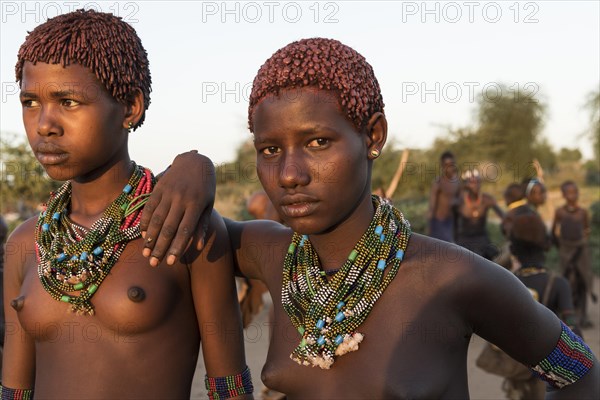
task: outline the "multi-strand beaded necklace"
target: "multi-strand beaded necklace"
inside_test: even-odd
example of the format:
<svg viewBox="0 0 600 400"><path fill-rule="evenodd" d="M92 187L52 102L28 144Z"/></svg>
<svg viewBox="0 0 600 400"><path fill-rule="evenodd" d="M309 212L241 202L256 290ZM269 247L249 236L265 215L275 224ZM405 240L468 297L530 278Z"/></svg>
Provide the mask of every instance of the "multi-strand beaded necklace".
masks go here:
<svg viewBox="0 0 600 400"><path fill-rule="evenodd" d="M111 269L115 265L128 242L141 236L139 226L142 209L156 181L150 171L133 163L134 171L128 183L120 194L105 210L102 215L88 230L70 221L67 215L72 193L70 180L64 183L56 192L52 193L44 211L39 216L35 230L36 251L38 259L38 273L42 286L55 300L71 304L71 310L80 314L94 315L94 308L90 300Z"/></svg>
<svg viewBox="0 0 600 400"><path fill-rule="evenodd" d="M339 271L329 281L320 265L319 258L306 235L294 234L284 261L283 274L282 301L285 310L302 338L290 357L301 365L317 366L328 370L334 362L334 358L358 349L358 345L363 339L363 335L355 330L364 322L377 300L396 275L405 252L411 232L409 223L397 209L373 195L373 202L376 209L372 220L368 228L356 245Z"/></svg>

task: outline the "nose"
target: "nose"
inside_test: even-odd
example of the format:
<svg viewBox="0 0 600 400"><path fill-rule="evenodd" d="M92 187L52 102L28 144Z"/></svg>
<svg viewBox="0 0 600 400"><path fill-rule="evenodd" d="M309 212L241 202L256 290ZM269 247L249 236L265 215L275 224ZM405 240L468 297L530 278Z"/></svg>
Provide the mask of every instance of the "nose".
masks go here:
<svg viewBox="0 0 600 400"><path fill-rule="evenodd" d="M294 188L298 186L306 186L310 181L310 168L303 158L301 154L296 154L295 152L283 155L279 167L279 185L283 188Z"/></svg>
<svg viewBox="0 0 600 400"><path fill-rule="evenodd" d="M43 105L40 110L37 127L37 131L38 135L43 136L62 135L63 133L62 128L58 122L58 118L57 111L53 105Z"/></svg>

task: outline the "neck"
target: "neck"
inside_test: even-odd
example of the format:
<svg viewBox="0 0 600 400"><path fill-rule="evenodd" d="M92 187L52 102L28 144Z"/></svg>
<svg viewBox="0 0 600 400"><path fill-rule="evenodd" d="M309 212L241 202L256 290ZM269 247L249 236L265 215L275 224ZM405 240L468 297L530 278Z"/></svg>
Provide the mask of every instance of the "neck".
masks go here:
<svg viewBox="0 0 600 400"><path fill-rule="evenodd" d="M107 207L115 200L129 180L133 171L133 166L128 158L119 161L110 167L102 171L96 171L90 176L75 179L71 182L72 191L69 217L75 222L86 227L90 227L102 214Z"/></svg>
<svg viewBox="0 0 600 400"><path fill-rule="evenodd" d="M471 199L475 200L479 198L479 192L476 192L468 191L468 197Z"/></svg>
<svg viewBox="0 0 600 400"><path fill-rule="evenodd" d="M324 270L330 270L340 268L344 263L348 256L369 226L374 214L374 209L370 193L369 193L361 199L358 205L347 218L333 229L325 233L310 235L310 240L320 259L321 265Z"/></svg>

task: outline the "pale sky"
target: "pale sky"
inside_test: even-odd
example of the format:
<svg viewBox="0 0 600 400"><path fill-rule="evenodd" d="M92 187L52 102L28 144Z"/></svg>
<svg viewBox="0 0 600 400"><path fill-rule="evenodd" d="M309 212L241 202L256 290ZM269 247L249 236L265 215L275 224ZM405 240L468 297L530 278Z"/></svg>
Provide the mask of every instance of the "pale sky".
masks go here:
<svg viewBox="0 0 600 400"><path fill-rule="evenodd" d="M0 110L0 131L24 134L14 72L17 51L27 32L50 17L82 7L115 13L134 26L148 52L153 82L152 100L144 126L130 136L130 153L137 162L160 171L180 152L195 148L219 163L233 160L236 148L250 136L247 127L247 102L251 82L260 65L274 52L294 40L317 36L335 38L356 49L370 62L381 85L391 138L402 147L429 147L436 137L444 134L446 126L457 128L474 124L475 97L484 89L492 98L501 84L535 94L549 106L544 133L555 149L579 147L587 159L592 156L591 144L580 135L589 128L589 111L583 108L588 93L598 89L600 82L600 1L545 1L369 2L365 1L305 2L266 1L247 2L85 1L30 2L1 1L2 21L0 34L2 98Z"/></svg>

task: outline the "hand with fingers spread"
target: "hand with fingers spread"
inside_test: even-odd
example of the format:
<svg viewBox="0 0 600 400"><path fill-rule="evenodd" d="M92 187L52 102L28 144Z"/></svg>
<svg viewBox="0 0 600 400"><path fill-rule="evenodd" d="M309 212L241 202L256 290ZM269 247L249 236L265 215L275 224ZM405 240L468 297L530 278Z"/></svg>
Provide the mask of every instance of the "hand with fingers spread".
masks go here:
<svg viewBox="0 0 600 400"><path fill-rule="evenodd" d="M143 256L150 257L150 264L155 267L166 257L167 264L172 265L180 258L192 242L196 242L196 249L201 250L204 245L204 239L215 196L216 179L214 166L210 160L194 150L178 155L171 166L162 174L152 194L144 208L140 225L144 242Z"/></svg>

